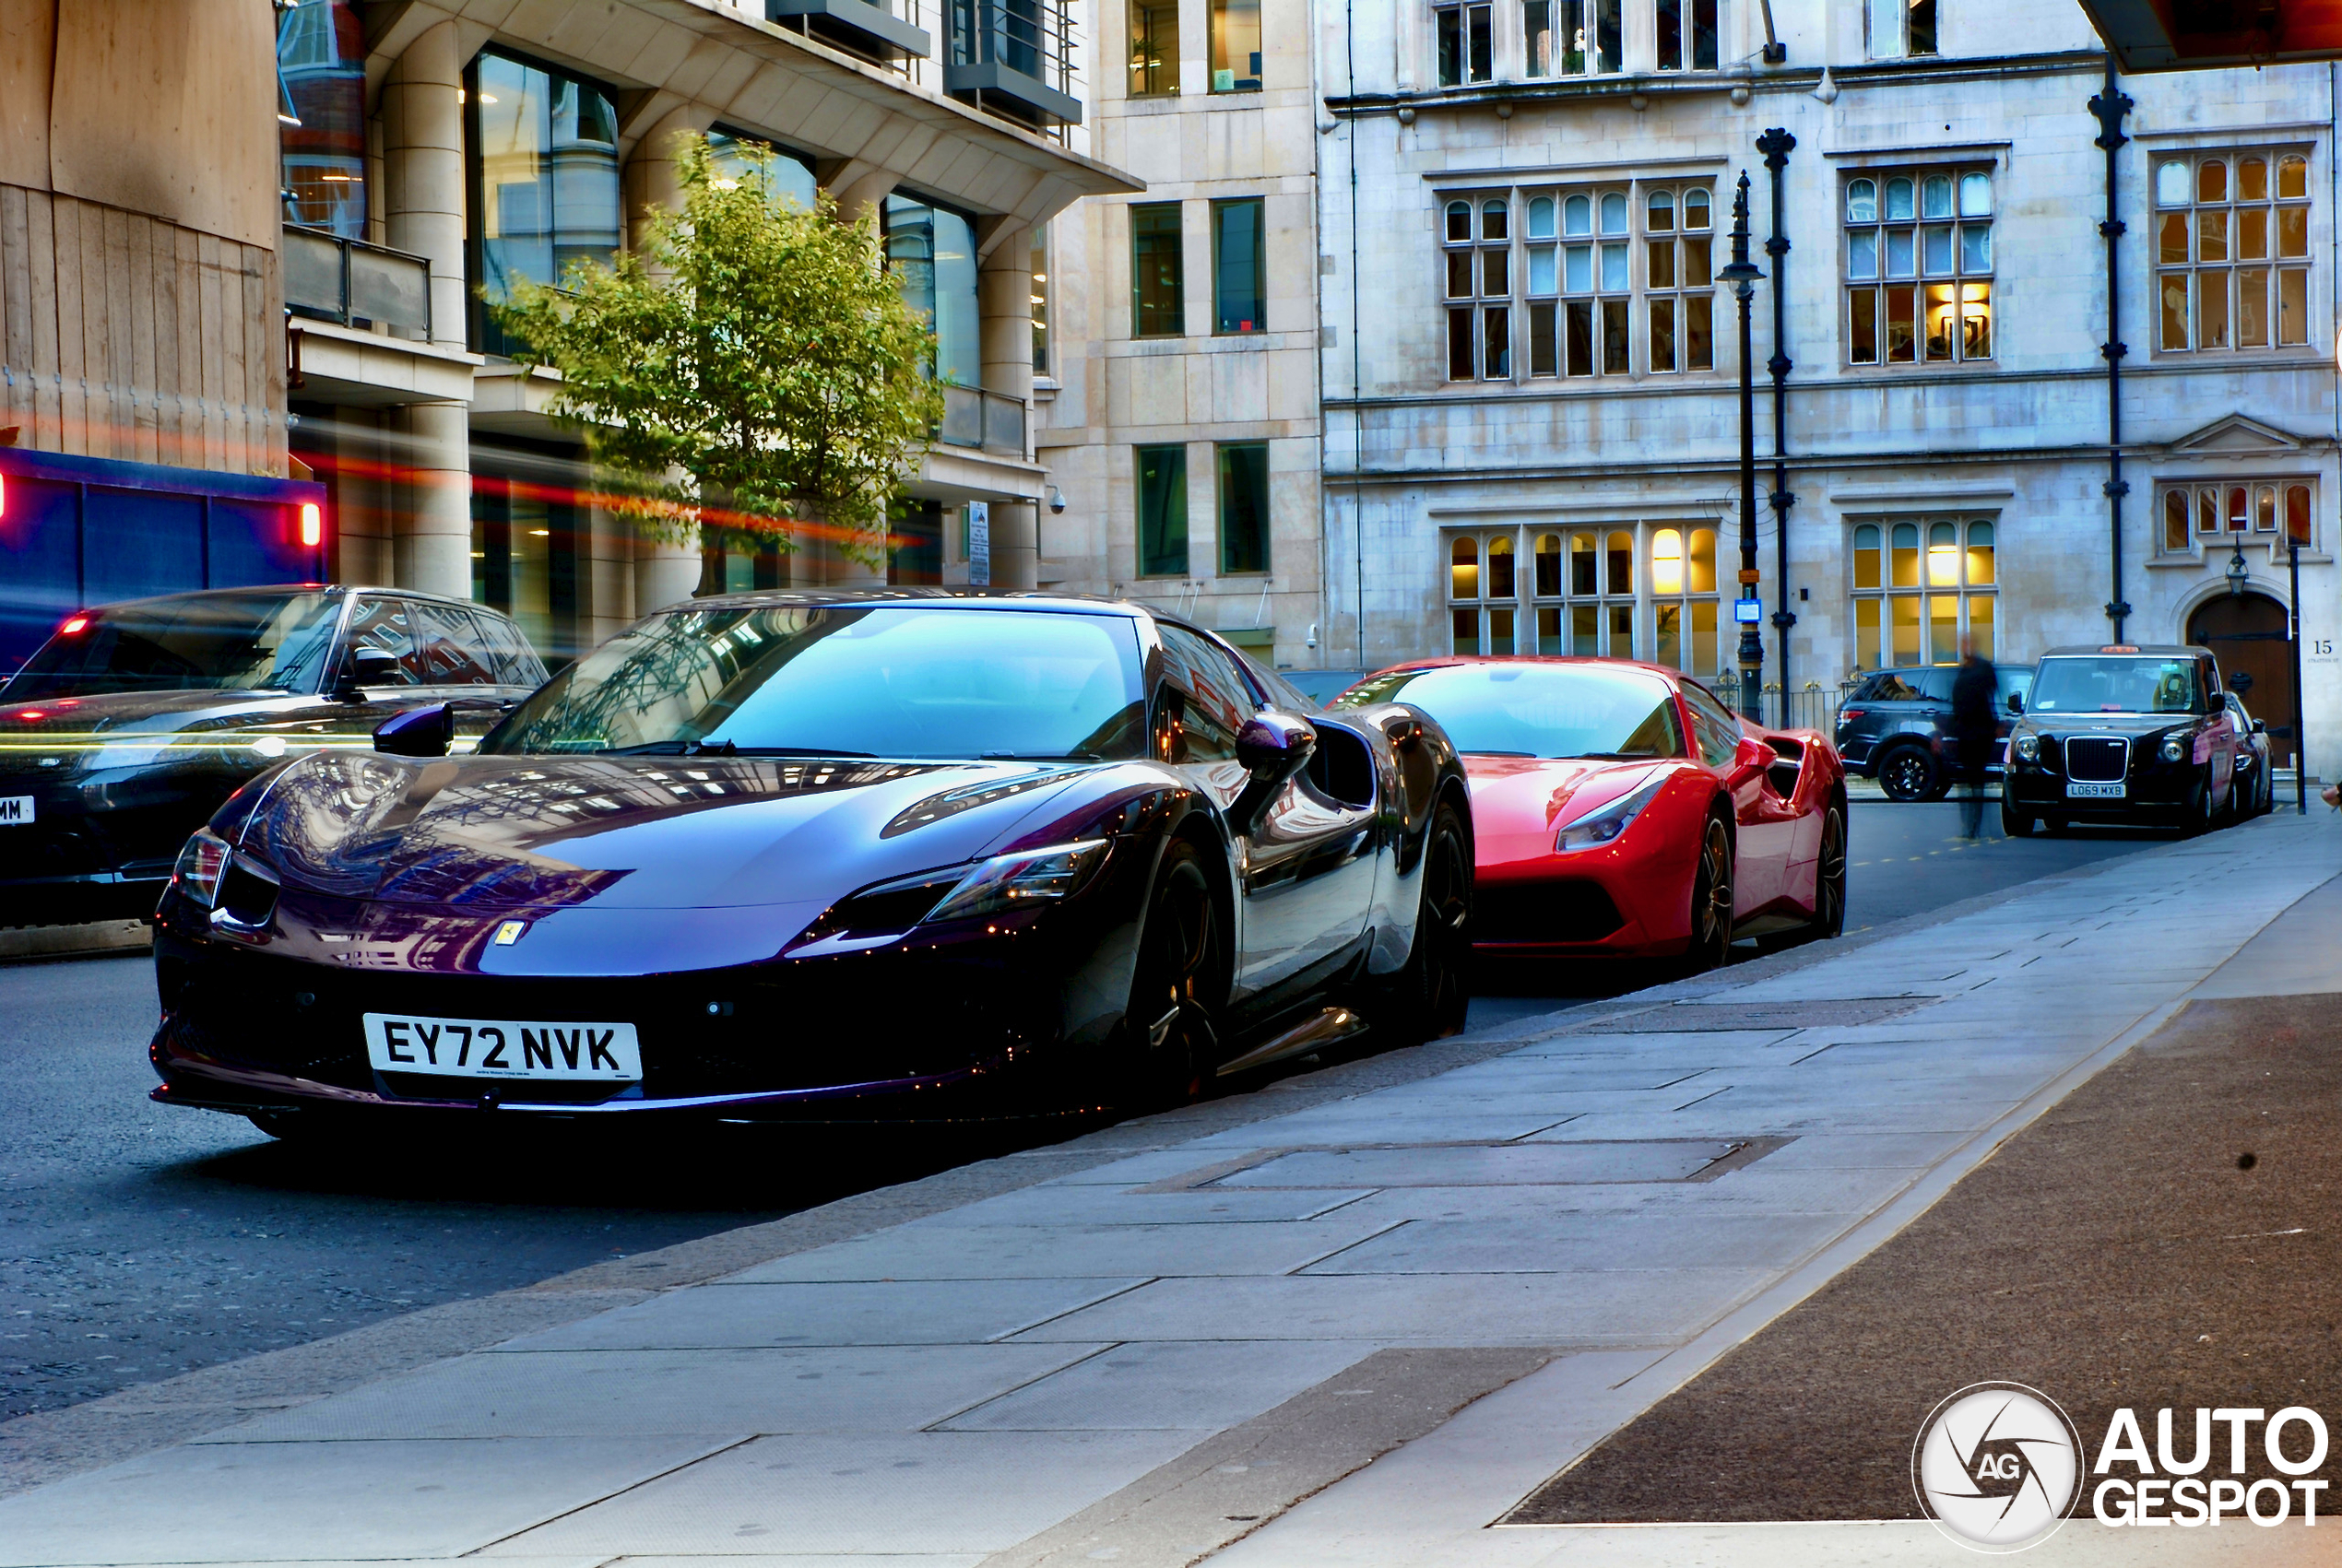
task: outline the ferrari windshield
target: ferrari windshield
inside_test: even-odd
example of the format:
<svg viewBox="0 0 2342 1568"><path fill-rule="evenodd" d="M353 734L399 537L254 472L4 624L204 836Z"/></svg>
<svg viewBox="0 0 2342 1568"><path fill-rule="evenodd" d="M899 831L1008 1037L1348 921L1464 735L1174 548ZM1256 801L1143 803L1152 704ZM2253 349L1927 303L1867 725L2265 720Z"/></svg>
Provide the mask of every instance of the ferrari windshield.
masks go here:
<svg viewBox="0 0 2342 1568"><path fill-rule="evenodd" d="M2051 656L2040 663L2027 706L2031 713L2201 713L2206 710L2196 658L2142 655Z"/></svg>
<svg viewBox="0 0 2342 1568"><path fill-rule="evenodd" d="M1548 759L1580 758L1629 759L1673 757L1683 753L1681 729L1672 690L1664 679L1644 671L1615 666L1523 663L1477 664L1398 671L1362 683L1336 701L1335 707L1357 707L1393 701L1419 706L1437 720L1461 753L1510 755Z"/></svg>
<svg viewBox="0 0 2342 1568"><path fill-rule="evenodd" d="M11 700L128 691L195 689L313 692L329 660L342 601L320 591L242 594L195 594L136 601L75 614L27 663L7 687Z"/></svg>
<svg viewBox="0 0 2342 1568"><path fill-rule="evenodd" d="M888 605L870 607L734 607L680 610L646 619L588 654L524 702L479 749L491 754L732 750L782 755L917 758L1130 759L1144 753L1142 667L1135 627L1126 616Z"/></svg>

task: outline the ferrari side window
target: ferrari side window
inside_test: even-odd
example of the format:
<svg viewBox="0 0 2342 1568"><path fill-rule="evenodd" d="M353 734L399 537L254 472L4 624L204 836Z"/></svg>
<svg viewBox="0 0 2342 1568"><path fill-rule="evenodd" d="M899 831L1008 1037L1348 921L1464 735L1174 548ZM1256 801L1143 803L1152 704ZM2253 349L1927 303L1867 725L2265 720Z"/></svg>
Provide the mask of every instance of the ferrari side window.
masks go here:
<svg viewBox="0 0 2342 1568"><path fill-rule="evenodd" d="M1742 732L1737 719L1701 687L1687 681L1681 687L1691 718L1695 743L1704 764L1719 770L1729 768L1737 749Z"/></svg>
<svg viewBox="0 0 2342 1568"><path fill-rule="evenodd" d="M1248 688L1230 662L1202 639L1177 626L1159 625L1169 678L1185 695L1183 753L1173 760L1203 762L1234 760L1236 737L1253 705L1248 700Z"/></svg>

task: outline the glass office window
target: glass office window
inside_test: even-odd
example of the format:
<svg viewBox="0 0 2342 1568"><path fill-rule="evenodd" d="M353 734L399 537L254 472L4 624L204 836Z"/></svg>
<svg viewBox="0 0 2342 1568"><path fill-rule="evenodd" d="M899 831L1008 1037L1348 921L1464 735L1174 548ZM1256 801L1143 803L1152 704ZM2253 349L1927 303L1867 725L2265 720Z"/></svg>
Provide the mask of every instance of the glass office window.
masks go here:
<svg viewBox="0 0 2342 1568"><path fill-rule="evenodd" d="M763 171L769 199L776 208L788 204L811 212L818 206L818 187L810 166L798 156L774 147L762 138L716 127L707 133L712 173L715 181L736 181L754 175L757 168L750 150L757 147L774 154Z"/></svg>
<svg viewBox="0 0 2342 1568"><path fill-rule="evenodd" d="M1260 0L1212 0L1210 18L1210 52L1211 88L1212 92L1259 91L1261 86L1261 29Z"/></svg>
<svg viewBox="0 0 2342 1568"><path fill-rule="evenodd" d="M1139 572L1141 576L1184 576L1189 569L1186 499L1186 449L1183 443L1134 447L1138 522Z"/></svg>
<svg viewBox="0 0 2342 1568"><path fill-rule="evenodd" d="M296 0L279 12L278 31L278 112L285 222L329 230L345 239L364 240L368 210L365 174L365 46L363 26L355 0Z"/></svg>
<svg viewBox="0 0 2342 1568"><path fill-rule="evenodd" d="M906 197L890 195L885 202L888 266L896 272L904 299L925 317L938 336L933 371L937 379L969 387L981 385L980 329L977 293L977 259L971 223L961 214Z"/></svg>
<svg viewBox="0 0 2342 1568"><path fill-rule="evenodd" d="M1224 443L1217 447L1220 559L1222 574L1265 572L1270 567L1270 512L1269 455L1267 442Z"/></svg>
<svg viewBox="0 0 2342 1568"><path fill-rule="evenodd" d="M1245 334L1264 331L1265 301L1265 246L1262 199L1255 198L1216 201L1212 206L1216 334Z"/></svg>
<svg viewBox="0 0 2342 1568"><path fill-rule="evenodd" d="M472 171L478 195L473 215L479 283L488 302L508 300L515 278L559 285L577 263L609 263L620 245L621 207L614 102L609 93L586 82L492 53L482 53L474 64L467 90ZM483 353L508 354L514 347L484 311L475 338Z"/></svg>
<svg viewBox="0 0 2342 1568"><path fill-rule="evenodd" d="M1184 332L1183 255L1180 203L1133 204L1130 207L1133 312L1132 335L1140 337L1181 336Z"/></svg>
<svg viewBox="0 0 2342 1568"><path fill-rule="evenodd" d="M1133 0L1129 12L1130 58L1130 63L1129 95L1133 98L1177 95L1179 84L1178 6L1176 0Z"/></svg>

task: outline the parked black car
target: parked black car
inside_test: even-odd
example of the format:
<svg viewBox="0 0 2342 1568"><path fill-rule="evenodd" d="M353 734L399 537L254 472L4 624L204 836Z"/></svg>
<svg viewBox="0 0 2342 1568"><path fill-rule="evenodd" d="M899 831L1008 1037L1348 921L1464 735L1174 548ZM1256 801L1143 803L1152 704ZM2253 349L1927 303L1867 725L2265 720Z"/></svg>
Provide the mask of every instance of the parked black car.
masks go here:
<svg viewBox="0 0 2342 1568"><path fill-rule="evenodd" d="M1958 666L1945 665L1876 671L1862 678L1845 699L1839 713L1834 739L1849 772L1877 780L1884 794L1896 800L1921 801L1940 798L1958 777L1958 767L1951 691ZM2000 736L2005 739L2031 678L2031 666L1995 666ZM1995 780L2002 771L1998 747L1986 771Z"/></svg>
<svg viewBox="0 0 2342 1568"><path fill-rule="evenodd" d="M2274 774L2271 763L2268 725L2252 717L2235 689L2222 693L2222 700L2239 731L2239 744L2234 757L2231 815L2238 818L2268 814L2274 808Z"/></svg>
<svg viewBox="0 0 2342 1568"><path fill-rule="evenodd" d="M2214 654L2200 646L2118 644L2052 649L2038 664L2025 711L2013 729L2002 803L2004 830L2012 838L2031 834L2037 820L2056 833L2072 821L2140 822L2199 832L2216 827L2246 781L2235 772L2235 756L2250 734L2228 708Z"/></svg>
<svg viewBox="0 0 2342 1568"><path fill-rule="evenodd" d="M192 592L98 607L72 614L0 691L0 925L61 923L148 914L188 838L242 783L289 755L370 747L373 728L401 708L439 699L473 698L458 726L467 745L546 678L543 665L511 619L479 606L406 590L308 584Z"/></svg>
<svg viewBox="0 0 2342 1568"><path fill-rule="evenodd" d="M858 1120L1013 1114L1193 1095L1216 1077L1324 1047L1367 1025L1400 1042L1461 1028L1474 855L1465 774L1437 724L1399 703L1303 718L1301 695L1204 631L1116 601L896 591L715 596L657 613L592 651L512 712L470 756L443 758L444 715L424 706L385 723L375 752L313 753L245 787L191 842L160 912L155 961L164 1016L151 1046L160 1102L232 1112L290 1135L353 1115L382 1126L585 1115Z"/></svg>

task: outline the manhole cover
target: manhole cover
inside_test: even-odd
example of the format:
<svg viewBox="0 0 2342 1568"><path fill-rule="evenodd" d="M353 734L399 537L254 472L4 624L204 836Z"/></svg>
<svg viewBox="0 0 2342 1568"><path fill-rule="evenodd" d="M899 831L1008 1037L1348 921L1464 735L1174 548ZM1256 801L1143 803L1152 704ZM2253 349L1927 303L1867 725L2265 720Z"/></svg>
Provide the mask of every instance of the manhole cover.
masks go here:
<svg viewBox="0 0 2342 1568"><path fill-rule="evenodd" d="M1674 1003L1622 1017L1588 1020L1559 1032L1566 1034L1655 1033L1775 1030L1868 1024L1898 1017L1941 999L1934 995L1770 1003Z"/></svg>

